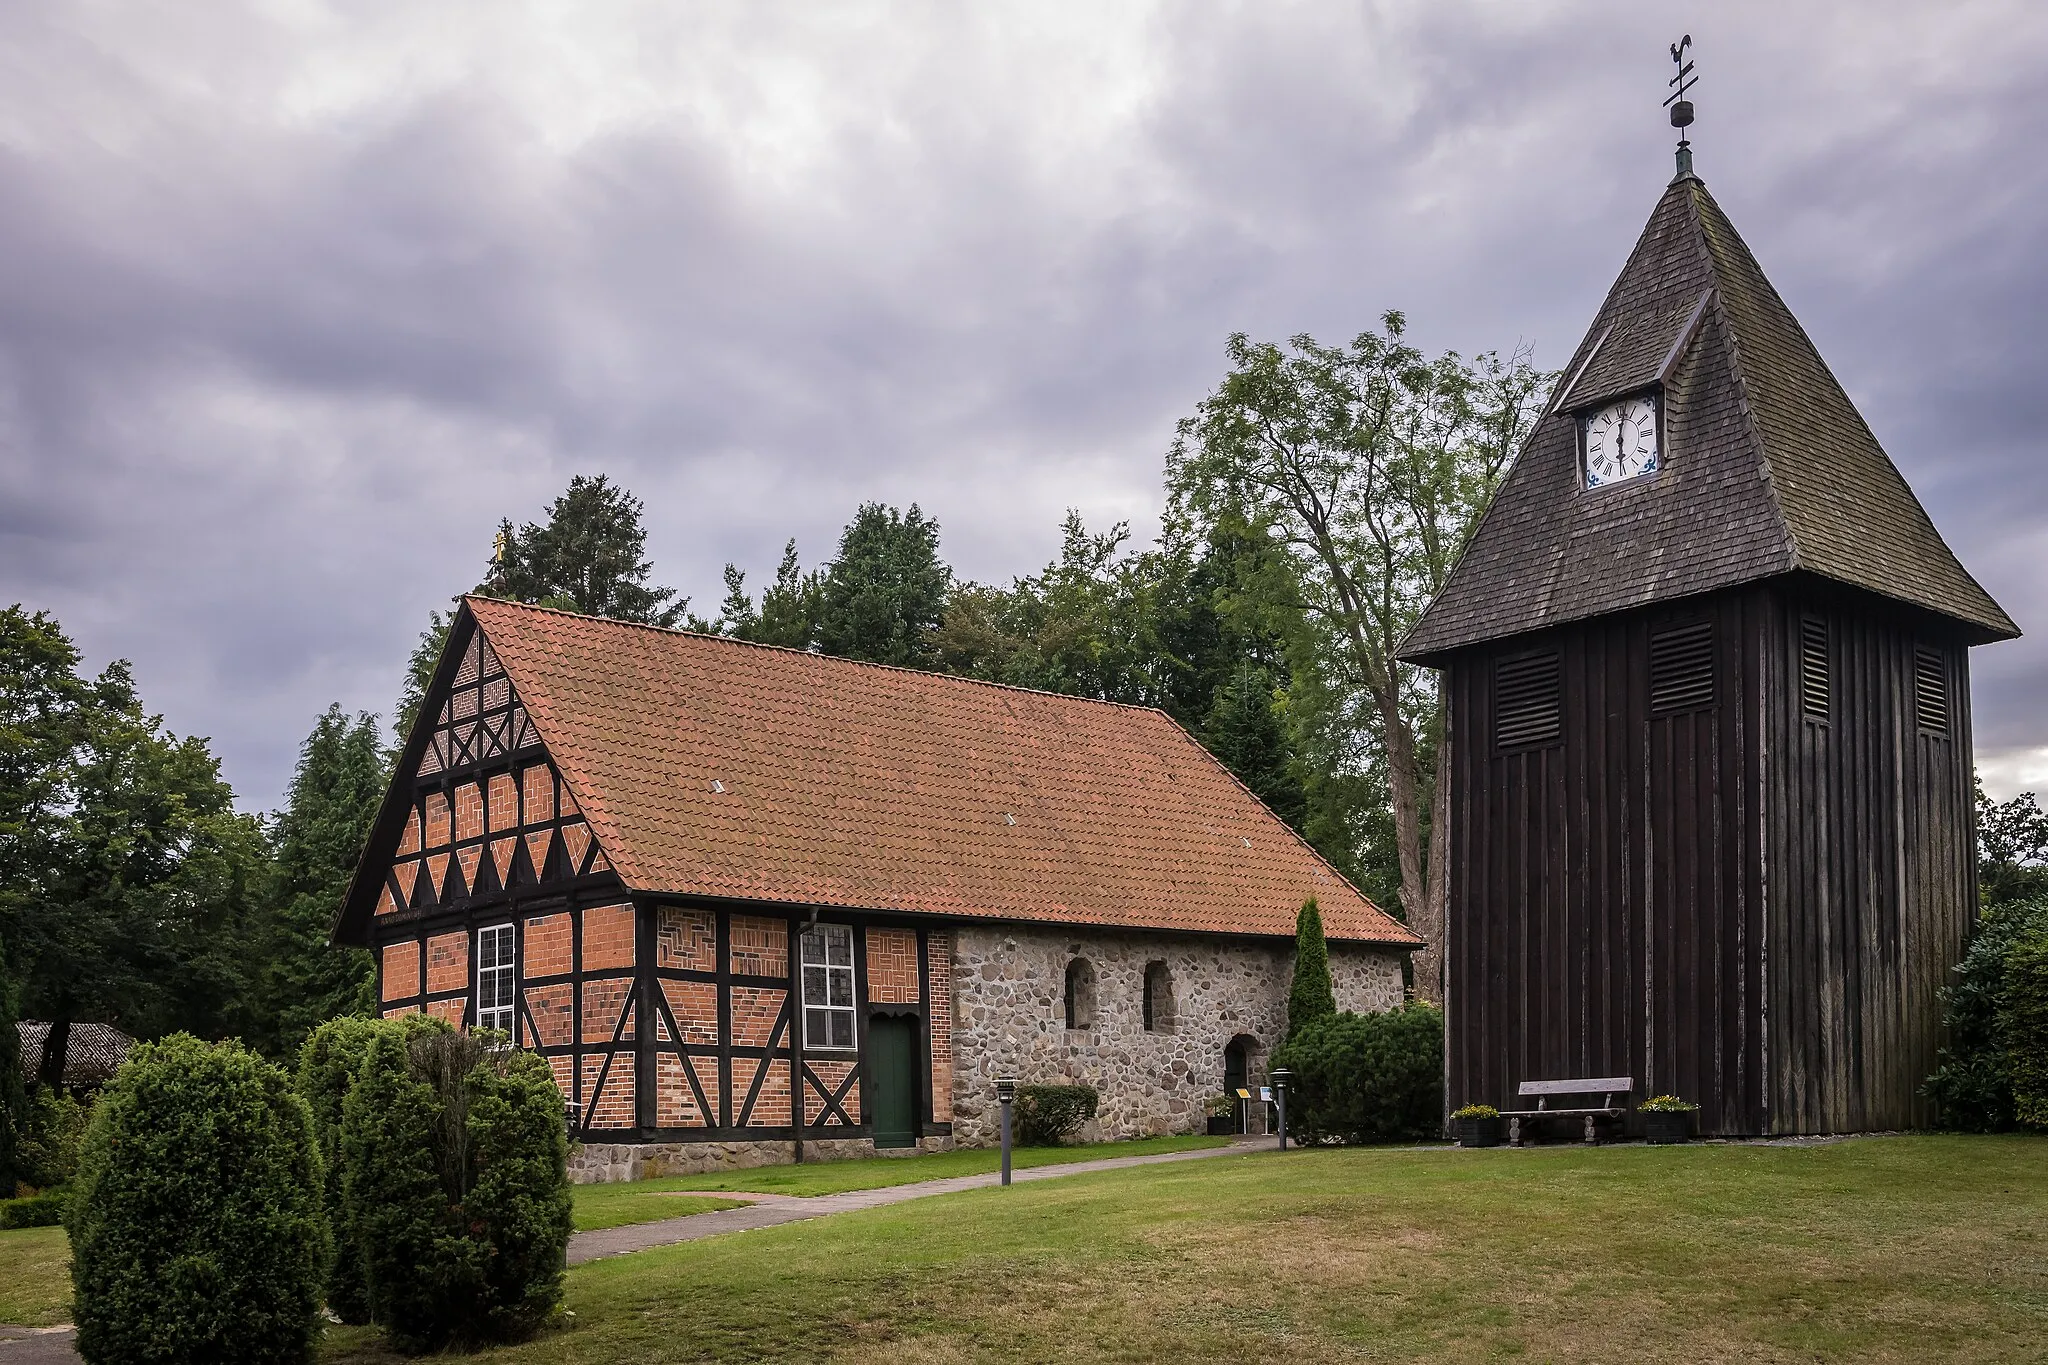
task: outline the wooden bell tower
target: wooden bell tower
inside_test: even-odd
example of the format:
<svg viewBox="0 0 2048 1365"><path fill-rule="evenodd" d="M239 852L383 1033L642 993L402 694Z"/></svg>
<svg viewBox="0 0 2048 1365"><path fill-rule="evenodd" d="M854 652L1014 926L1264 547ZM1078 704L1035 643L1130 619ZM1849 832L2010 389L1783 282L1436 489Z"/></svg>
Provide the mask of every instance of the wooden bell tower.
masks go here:
<svg viewBox="0 0 2048 1365"><path fill-rule="evenodd" d="M1678 170L1449 582L1403 645L1403 659L1443 670L1452 750L1447 938L1447 1101L1509 1105L1521 1080L1629 1074L1644 1095L1671 1092L1700 1103L1703 1134L1825 1133L1914 1126L1931 1117L1917 1089L1934 1063L1942 986L1974 918L1976 903L1968 648L2020 632L1962 567L1699 177L1682 145Z"/></svg>

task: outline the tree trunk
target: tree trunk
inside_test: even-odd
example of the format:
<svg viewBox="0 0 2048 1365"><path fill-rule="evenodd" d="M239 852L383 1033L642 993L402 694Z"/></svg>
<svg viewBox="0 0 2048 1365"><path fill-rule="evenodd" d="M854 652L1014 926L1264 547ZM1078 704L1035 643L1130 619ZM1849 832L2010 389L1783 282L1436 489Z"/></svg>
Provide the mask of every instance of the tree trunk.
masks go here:
<svg viewBox="0 0 2048 1365"><path fill-rule="evenodd" d="M1425 878L1420 816L1421 784L1417 763L1415 738L1399 708L1397 692L1374 690L1382 721L1401 881L1400 892L1403 914L1408 927L1429 941L1415 957L1415 988L1418 999L1440 1004L1439 975L1431 964L1440 960L1440 946Z"/></svg>
<svg viewBox="0 0 2048 1365"><path fill-rule="evenodd" d="M1415 954L1414 969L1418 996L1440 1006L1445 1000L1445 959L1450 862L1449 855L1451 741L1448 715L1440 709L1439 722L1441 730L1436 749L1427 873L1426 914L1427 929L1416 928L1430 939L1427 948ZM1448 708L1448 697L1444 698L1440 706Z"/></svg>
<svg viewBox="0 0 2048 1365"><path fill-rule="evenodd" d="M55 1094L62 1094L65 1074L71 1023L68 1019L52 1019L46 1036L38 1073L38 1082Z"/></svg>

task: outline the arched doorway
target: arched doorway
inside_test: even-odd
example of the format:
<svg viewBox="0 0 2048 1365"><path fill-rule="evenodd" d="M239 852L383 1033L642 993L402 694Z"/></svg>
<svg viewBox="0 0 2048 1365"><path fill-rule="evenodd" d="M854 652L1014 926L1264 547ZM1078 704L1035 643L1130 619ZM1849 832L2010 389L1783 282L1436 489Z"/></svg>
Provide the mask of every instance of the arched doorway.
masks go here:
<svg viewBox="0 0 2048 1365"><path fill-rule="evenodd" d="M1255 1118L1263 1117L1263 1109L1255 1103L1248 1105L1238 1099L1238 1090L1252 1087L1256 1078L1263 1080L1263 1051L1256 1038L1245 1033L1231 1038L1224 1051L1224 1090L1233 1102L1234 1131L1248 1131L1245 1119L1248 1110Z"/></svg>

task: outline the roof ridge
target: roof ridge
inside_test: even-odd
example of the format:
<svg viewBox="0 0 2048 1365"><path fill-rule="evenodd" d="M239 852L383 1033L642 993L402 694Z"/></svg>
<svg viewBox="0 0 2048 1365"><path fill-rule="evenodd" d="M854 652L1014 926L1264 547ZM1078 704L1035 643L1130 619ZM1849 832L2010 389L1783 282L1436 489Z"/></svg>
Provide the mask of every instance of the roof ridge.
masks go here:
<svg viewBox="0 0 2048 1365"><path fill-rule="evenodd" d="M470 592L461 598L542 613L750 649L780 653L862 669L872 669L1067 701L1171 717L1159 706L1122 702L901 665L891 665L805 649L740 639L735 637L571 611Z"/></svg>

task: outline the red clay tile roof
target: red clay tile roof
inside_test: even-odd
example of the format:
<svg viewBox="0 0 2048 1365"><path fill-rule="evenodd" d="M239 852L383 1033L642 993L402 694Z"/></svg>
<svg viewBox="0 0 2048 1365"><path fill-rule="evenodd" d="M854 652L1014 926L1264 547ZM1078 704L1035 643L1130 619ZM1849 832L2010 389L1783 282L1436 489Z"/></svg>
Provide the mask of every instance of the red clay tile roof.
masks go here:
<svg viewBox="0 0 2048 1365"><path fill-rule="evenodd" d="M1354 889L1164 713L471 597L466 600L603 847L627 885L638 891L1100 926L1291 936L1301 901L1316 897L1330 938L1414 947L1421 941Z"/></svg>

